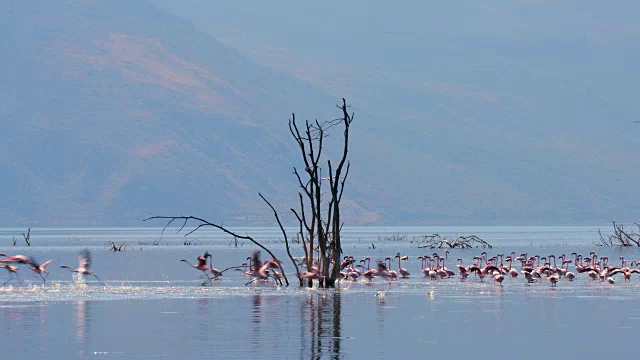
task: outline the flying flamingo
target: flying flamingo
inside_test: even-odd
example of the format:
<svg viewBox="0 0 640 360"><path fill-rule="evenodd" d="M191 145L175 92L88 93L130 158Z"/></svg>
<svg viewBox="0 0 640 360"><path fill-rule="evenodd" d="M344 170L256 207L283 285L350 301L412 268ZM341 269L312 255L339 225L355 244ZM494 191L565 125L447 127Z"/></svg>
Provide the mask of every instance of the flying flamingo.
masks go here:
<svg viewBox="0 0 640 360"><path fill-rule="evenodd" d="M250 256L251 257L247 257L248 263L244 263L243 266L245 266L244 275L245 276L253 276L253 270L252 261L252 257ZM248 267L248 271L247 269Z"/></svg>
<svg viewBox="0 0 640 360"><path fill-rule="evenodd" d="M47 265L48 265L54 261L53 259L50 259L39 265L34 262L34 263L29 264L30 269L37 273L42 279L43 280L43 284L46 282L45 278L48 274L48 272L46 269Z"/></svg>
<svg viewBox="0 0 640 360"><path fill-rule="evenodd" d="M29 265L30 264L34 264L34 260L29 257L24 255L17 255L9 256L3 253L0 253L0 256L2 256L5 258L0 259L0 263L7 264L16 263Z"/></svg>
<svg viewBox="0 0 640 360"><path fill-rule="evenodd" d="M78 258L79 265L77 269L71 269L69 266L63 265L59 267L69 269L72 273L77 273L83 276L92 276L96 278L100 283L104 284L100 279L94 272L90 270L91 262L91 256L89 250L85 249L86 250L81 251Z"/></svg>
<svg viewBox="0 0 640 360"><path fill-rule="evenodd" d="M9 279L5 282L4 282L2 286L5 286L11 279L12 281L12 274L15 274L17 279L19 280L17 271L17 267L12 265L4 264L0 264L0 268L4 268L8 271L9 275Z"/></svg>
<svg viewBox="0 0 640 360"><path fill-rule="evenodd" d="M188 260L185 259L179 260L186 263L191 267L203 272L203 273L208 279L207 271L209 270L206 265L207 259L210 255L207 251L202 255L197 257L196 259L198 263L194 265L195 264L191 264Z"/></svg>
<svg viewBox="0 0 640 360"><path fill-rule="evenodd" d="M280 279L280 274L270 269L278 269L281 267L276 259L270 259L272 260L267 260L263 266L259 268L257 273L258 275L258 280L267 280L270 276L278 283L282 286L282 282Z"/></svg>

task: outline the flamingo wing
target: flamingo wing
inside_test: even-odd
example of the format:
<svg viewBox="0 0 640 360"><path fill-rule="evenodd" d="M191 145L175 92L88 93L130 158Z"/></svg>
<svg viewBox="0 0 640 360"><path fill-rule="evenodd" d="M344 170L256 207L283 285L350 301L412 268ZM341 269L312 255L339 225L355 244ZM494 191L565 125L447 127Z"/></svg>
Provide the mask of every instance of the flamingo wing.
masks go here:
<svg viewBox="0 0 640 360"><path fill-rule="evenodd" d="M44 268L45 267L49 264L55 261L55 259L50 259L46 261L40 265L40 268Z"/></svg>
<svg viewBox="0 0 640 360"><path fill-rule="evenodd" d="M87 249L81 251L78 257L79 268L83 268L89 270L91 265L91 255L89 250Z"/></svg>

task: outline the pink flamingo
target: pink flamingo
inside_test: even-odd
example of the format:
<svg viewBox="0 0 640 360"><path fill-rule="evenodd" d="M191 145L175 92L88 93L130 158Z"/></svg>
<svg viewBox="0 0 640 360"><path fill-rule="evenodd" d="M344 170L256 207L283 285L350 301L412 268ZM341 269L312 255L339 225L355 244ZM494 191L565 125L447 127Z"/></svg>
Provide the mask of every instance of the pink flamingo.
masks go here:
<svg viewBox="0 0 640 360"><path fill-rule="evenodd" d="M377 271L375 269L371 269L370 266L370 258L368 257L364 259L364 263L368 264L367 265L367 270L365 271L363 271L363 276L369 280L370 281L377 275ZM364 270L364 265L363 268Z"/></svg>
<svg viewBox="0 0 640 360"><path fill-rule="evenodd" d="M78 257L79 266L75 269L71 269L69 266L63 265L59 267L68 269L74 273L77 273L83 276L92 276L96 278L102 285L105 285L100 279L94 272L90 270L91 262L91 256L89 250L85 249L86 250L81 251Z"/></svg>
<svg viewBox="0 0 640 360"><path fill-rule="evenodd" d="M529 283L533 283L537 281L537 279L533 276L531 272L524 270L522 270L523 275L527 281Z"/></svg>
<svg viewBox="0 0 640 360"><path fill-rule="evenodd" d="M251 257L247 257L248 263L244 263L243 265L245 266L244 273L243 271L244 276L253 276L254 272L253 273L252 257L250 256Z"/></svg>
<svg viewBox="0 0 640 360"><path fill-rule="evenodd" d="M43 285L46 281L45 278L48 274L48 272L46 269L47 265L53 262L55 260L51 259L50 259L39 265L35 264L37 263L32 263L28 265L30 269L37 273L42 279L43 281ZM42 275L45 274L44 276Z"/></svg>
<svg viewBox="0 0 640 360"><path fill-rule="evenodd" d="M386 272L386 276L387 276L392 280L397 280L398 276L398 274L397 272L392 270L391 267L391 257L386 257L385 260L389 264L385 263L387 267Z"/></svg>
<svg viewBox="0 0 640 360"><path fill-rule="evenodd" d="M4 282L2 286L5 286L11 279L12 281L12 274L16 274L16 279L20 280L19 279L18 277L17 266L15 266L7 264L0 264L0 268L4 268L8 271L9 275L9 279L5 282Z"/></svg>
<svg viewBox="0 0 640 360"><path fill-rule="evenodd" d="M462 259L458 258L460 259L457 259L457 262L460 262L455 265L458 267L459 271L459 273L462 279L466 279L470 273L470 271L462 265Z"/></svg>
<svg viewBox="0 0 640 360"><path fill-rule="evenodd" d="M207 252L206 251L203 255L199 256L196 258L197 262L197 264L192 264L187 260L185 259L179 260L186 263L191 267L203 272L206 276L208 270L206 262L207 262L207 258L211 255Z"/></svg>
<svg viewBox="0 0 640 360"><path fill-rule="evenodd" d="M408 256L401 256L400 252L399 254L398 252L396 256L398 259L398 271L402 277L403 278L410 276L410 273L405 269L401 267L401 260L408 260Z"/></svg>
<svg viewBox="0 0 640 360"><path fill-rule="evenodd" d="M559 276L558 274L554 274L547 277L547 278L550 282L551 283L551 287L556 287L560 277Z"/></svg>
<svg viewBox="0 0 640 360"><path fill-rule="evenodd" d="M0 253L0 256L4 256L4 258L0 259L0 263L8 264L13 263L17 263L29 265L30 264L34 264L34 262L31 258L24 255L18 255L8 256L4 253Z"/></svg>
<svg viewBox="0 0 640 360"><path fill-rule="evenodd" d="M417 258L421 260L421 272L423 273L424 277L428 277L429 275L429 269L427 269L426 264L428 257L430 260L430 257L426 256L421 256Z"/></svg>
<svg viewBox="0 0 640 360"><path fill-rule="evenodd" d="M441 277L445 278L443 277L445 276L449 278L456 275L455 272L445 267L445 258L441 258L439 259L442 263L441 270L443 274L444 276Z"/></svg>
<svg viewBox="0 0 640 360"><path fill-rule="evenodd" d="M436 280L437 278L437 271L434 270L434 259L429 257L426 258L430 259L428 261L428 277L432 280Z"/></svg>
<svg viewBox="0 0 640 360"><path fill-rule="evenodd" d="M506 261L509 263L509 266L507 271L509 275L513 278L515 278L518 276L518 272L517 270L512 268L512 264L513 258L511 257L507 257Z"/></svg>
<svg viewBox="0 0 640 360"><path fill-rule="evenodd" d="M212 256L212 255L208 253L205 253L205 257L209 257L210 258L209 265L209 270L212 274L214 279L216 279L220 276L223 276L223 273L219 271L219 270L212 267L212 261L213 263Z"/></svg>

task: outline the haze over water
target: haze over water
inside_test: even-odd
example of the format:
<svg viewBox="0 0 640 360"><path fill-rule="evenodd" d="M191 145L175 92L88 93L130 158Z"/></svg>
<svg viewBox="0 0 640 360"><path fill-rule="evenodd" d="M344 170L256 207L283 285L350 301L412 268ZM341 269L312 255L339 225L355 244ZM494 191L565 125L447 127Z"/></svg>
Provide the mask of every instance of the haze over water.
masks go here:
<svg viewBox="0 0 640 360"><path fill-rule="evenodd" d="M343 358L436 357L512 357L523 358L583 356L603 357L632 355L633 341L640 322L640 279L634 275L628 285L619 277L614 285L589 279L582 273L572 283L562 278L554 290L546 280L528 286L522 276L498 286L488 278L483 283L471 275L465 282L457 277L432 281L422 277L418 256L444 250L419 249L410 240L415 236L437 233L450 237L475 234L494 245L492 249L450 250L446 267L454 268L455 259L462 258L465 265L482 252L550 255L597 252L610 257L610 264L618 265L620 255L631 261L640 259L640 249L601 248L592 244L599 238L593 226L550 227L477 227L345 228L343 251L360 259L369 255L373 261L401 252L410 258L402 265L413 274L411 278L390 282L375 278L372 284L344 282L337 290L299 289L291 264L287 261L278 228L247 228L241 230L262 241L282 259L292 287L244 286L247 279L241 272L230 270L211 286L200 287L199 272L180 262L180 258L192 261L206 250L213 254L214 267L221 269L243 263L255 247L246 241L235 247L228 236L203 230L187 238L198 245L184 245L185 238L168 229L156 246L162 229L126 229L106 228L84 229L33 229L31 246L8 246L12 235L18 237L23 229L1 229L0 238L5 240L0 253L30 255L39 261L54 258L45 287L36 275L20 265L21 284L12 281L0 290L0 349L16 358L115 358L119 359L208 357L215 358ZM58 265L77 266L77 251L86 248L93 252L93 269L107 285L103 286L90 279L84 284L71 284L71 273ZM127 243L126 251L114 253L106 251L106 242ZM407 235L406 241L387 241L393 235ZM3 283L7 272L0 272Z"/></svg>

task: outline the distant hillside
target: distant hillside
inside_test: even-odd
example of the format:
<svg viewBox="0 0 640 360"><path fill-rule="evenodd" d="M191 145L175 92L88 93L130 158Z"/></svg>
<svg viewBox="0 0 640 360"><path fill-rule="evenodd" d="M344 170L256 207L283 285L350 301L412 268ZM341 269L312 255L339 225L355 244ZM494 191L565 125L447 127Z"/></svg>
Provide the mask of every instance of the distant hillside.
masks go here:
<svg viewBox="0 0 640 360"><path fill-rule="evenodd" d="M46 224L78 225L135 224L151 213L193 213L221 220L260 219L266 212L257 195L259 190L279 204L294 198L291 168L297 154L288 136L287 122L290 111L309 113L320 103L331 111L338 99L314 90L310 86L257 65L176 17L160 12L145 1L120 1L10 2L8 11L2 14L3 53L13 55L3 64L0 91L4 100L0 115L6 121L0 163L5 171L0 183L3 187L1 217L5 225L14 225L16 220Z"/></svg>
<svg viewBox="0 0 640 360"><path fill-rule="evenodd" d="M8 2L0 14L0 47L5 55L0 68L0 112L3 140L0 144L1 225L136 225L149 214L194 214L231 224L270 224L274 220L256 194L261 191L284 213L297 199L292 167L300 161L286 123L292 111L300 118L330 119L339 115L334 105L346 95L356 111L351 149L352 175L345 195L346 220L351 224L518 223L608 221L613 218L632 220L639 207L634 181L640 174L634 162L638 150L620 121L613 132L608 115L625 113L625 105L602 101L595 95L583 95L570 85L554 84L548 91L538 87L509 94L505 89L476 90L471 87L411 80L411 75L379 73L347 66L333 69L320 61L316 72L290 71L301 60L293 58L270 62L234 48L232 42L224 43L183 19L142 0L67 0L52 2ZM339 71L342 81L353 81L353 87L340 86L335 74Z"/></svg>

